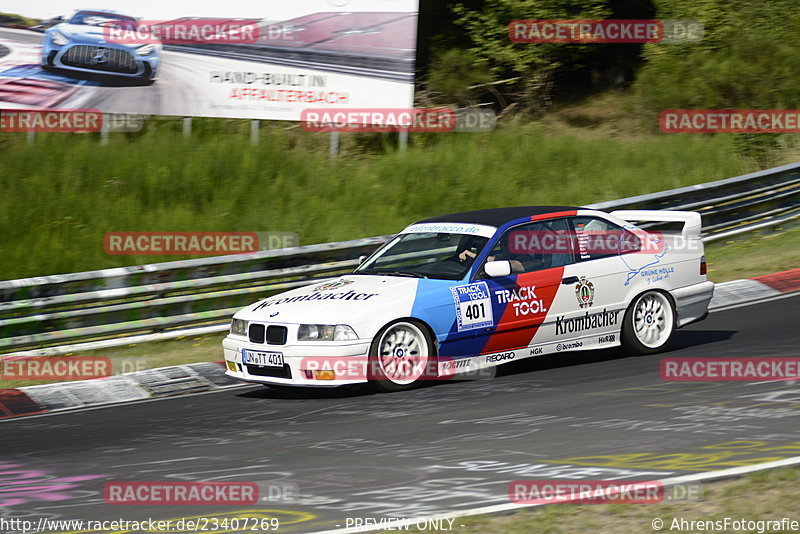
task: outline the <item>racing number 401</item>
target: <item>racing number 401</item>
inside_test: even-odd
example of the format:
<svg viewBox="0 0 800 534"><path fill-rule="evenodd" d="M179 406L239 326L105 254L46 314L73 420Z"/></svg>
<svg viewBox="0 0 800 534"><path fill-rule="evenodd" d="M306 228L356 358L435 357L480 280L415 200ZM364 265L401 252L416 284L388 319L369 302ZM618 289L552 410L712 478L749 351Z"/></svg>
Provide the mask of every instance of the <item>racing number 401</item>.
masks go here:
<svg viewBox="0 0 800 534"><path fill-rule="evenodd" d="M485 303L478 303L474 304L467 305L465 312L465 316L471 321L482 319L486 317L485 307Z"/></svg>

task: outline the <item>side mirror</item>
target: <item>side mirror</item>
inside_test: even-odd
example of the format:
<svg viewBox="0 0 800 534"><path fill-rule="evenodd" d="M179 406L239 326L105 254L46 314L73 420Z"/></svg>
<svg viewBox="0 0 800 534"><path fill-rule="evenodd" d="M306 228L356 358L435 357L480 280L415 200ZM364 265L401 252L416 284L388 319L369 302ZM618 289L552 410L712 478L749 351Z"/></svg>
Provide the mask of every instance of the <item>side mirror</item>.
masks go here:
<svg viewBox="0 0 800 534"><path fill-rule="evenodd" d="M365 255L360 255L358 259L359 265L363 264L366 260L369 257Z"/></svg>
<svg viewBox="0 0 800 534"><path fill-rule="evenodd" d="M490 277L494 278L501 277L506 277L510 275L512 271L511 265L510 261L506 260L502 260L498 261L490 261L485 264L484 269L485 273Z"/></svg>

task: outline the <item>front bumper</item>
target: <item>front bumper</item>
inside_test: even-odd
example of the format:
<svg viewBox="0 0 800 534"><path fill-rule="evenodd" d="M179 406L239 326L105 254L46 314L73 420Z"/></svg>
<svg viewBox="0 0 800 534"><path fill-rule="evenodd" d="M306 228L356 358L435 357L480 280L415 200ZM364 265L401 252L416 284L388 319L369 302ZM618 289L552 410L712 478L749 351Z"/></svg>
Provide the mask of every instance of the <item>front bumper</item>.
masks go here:
<svg viewBox="0 0 800 534"><path fill-rule="evenodd" d="M131 78L156 79L161 55L156 53L148 56L141 56L129 49L115 47L107 45L96 45L81 43L70 43L59 47L44 47L42 52L41 65L59 69L102 75L110 75ZM94 59L96 51L100 49L104 50L101 60Z"/></svg>
<svg viewBox="0 0 800 534"><path fill-rule="evenodd" d="M333 387L367 382L366 371L371 340L359 340L344 342L317 342L305 344L269 345L252 343L243 337L229 335L222 341L227 376L247 382L291 386L316 387ZM257 351L279 352L283 355L284 367L262 367L246 364L242 361L242 349ZM316 370L332 370L336 374L334 379L318 379Z"/></svg>

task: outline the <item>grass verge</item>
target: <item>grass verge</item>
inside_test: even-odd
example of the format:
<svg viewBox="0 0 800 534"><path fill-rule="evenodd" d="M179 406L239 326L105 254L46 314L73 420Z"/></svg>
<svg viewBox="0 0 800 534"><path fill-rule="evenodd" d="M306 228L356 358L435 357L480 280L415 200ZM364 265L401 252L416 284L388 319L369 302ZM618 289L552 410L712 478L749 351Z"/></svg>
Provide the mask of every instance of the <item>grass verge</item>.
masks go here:
<svg viewBox="0 0 800 534"><path fill-rule="evenodd" d="M797 532L787 528L770 528L766 523L751 529L711 528L705 524L687 522L738 520L753 521L780 521L783 517L798 522L797 502L800 497L800 468L781 468L753 473L742 478L703 484L703 500L695 501L679 501L655 504L558 504L523 510L508 514L479 516L456 519L452 531L459 534L483 533L492 532L507 534L545 533L549 534L600 533L636 533L679 532L683 534L706 532L751 532L772 533ZM655 519L662 521L660 530L653 527ZM686 521L681 528L681 520Z"/></svg>
<svg viewBox="0 0 800 534"><path fill-rule="evenodd" d="M554 135L545 123L511 124L495 132L483 134L414 134L412 146L404 153L387 146L378 153L347 151L337 161L330 161L325 148L327 135L285 131L275 124L265 127L259 144L251 145L246 133L225 122L199 121L190 139L157 121L141 134L115 134L105 147L94 134L40 134L33 145L26 144L24 134L8 134L0 139L0 274L3 280L184 259L180 256L126 256L105 254L102 237L111 231L285 231L299 234L302 245L388 234L415 220L444 213L512 205L582 205L735 176L754 170L752 162L739 157L732 136L651 135L638 138L586 135L578 129L566 129ZM346 139L345 145L374 143L381 133L367 139L354 134Z"/></svg>
<svg viewBox="0 0 800 534"><path fill-rule="evenodd" d="M758 236L739 237L723 242L711 243L705 247L708 264L708 277L715 282L722 282L737 279L750 278L761 275L788 270L800 267L800 226L796 226L782 232L770 233Z"/></svg>

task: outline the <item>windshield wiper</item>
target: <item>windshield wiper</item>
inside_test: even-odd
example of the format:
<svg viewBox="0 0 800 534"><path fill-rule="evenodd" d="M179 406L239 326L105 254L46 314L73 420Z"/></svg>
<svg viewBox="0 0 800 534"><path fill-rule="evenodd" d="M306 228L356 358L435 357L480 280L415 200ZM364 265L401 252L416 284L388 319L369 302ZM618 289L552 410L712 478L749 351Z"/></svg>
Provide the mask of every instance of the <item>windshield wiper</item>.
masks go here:
<svg viewBox="0 0 800 534"><path fill-rule="evenodd" d="M377 275L398 276L418 278L427 278L429 277L423 274L406 271L389 271L367 270L357 272L354 274L372 274Z"/></svg>

